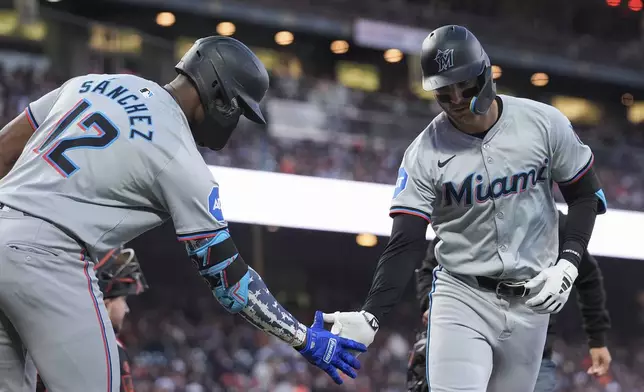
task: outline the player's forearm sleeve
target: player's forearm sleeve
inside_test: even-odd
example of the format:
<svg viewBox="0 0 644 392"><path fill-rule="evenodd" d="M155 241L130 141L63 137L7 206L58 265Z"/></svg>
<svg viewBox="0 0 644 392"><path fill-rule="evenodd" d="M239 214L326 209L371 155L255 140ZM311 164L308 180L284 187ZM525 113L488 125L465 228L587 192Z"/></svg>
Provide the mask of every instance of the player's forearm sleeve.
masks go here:
<svg viewBox="0 0 644 392"><path fill-rule="evenodd" d="M281 304L277 301L271 293L262 279L257 272L249 268L250 275L250 279L248 295L248 304L239 314L250 323L263 331L275 336L294 347L299 346L305 342L307 328L299 322L296 318L283 308Z"/></svg>
<svg viewBox="0 0 644 392"><path fill-rule="evenodd" d="M400 300L409 281L413 275L415 269L424 257L427 247L425 236L427 228L427 221L420 217L411 215L400 214L395 216L393 223L392 234L386 247L378 262L369 294L362 309L372 314L380 321Z"/></svg>
<svg viewBox="0 0 644 392"><path fill-rule="evenodd" d="M591 348L598 347L602 347L606 345L606 334L610 328L611 324L610 318L605 303L606 299L605 292L603 285L603 277L596 260L586 252L579 268L579 277L575 283L578 293L578 299L580 310L582 314L584 329L588 338L588 343Z"/></svg>
<svg viewBox="0 0 644 392"><path fill-rule="evenodd" d="M596 200L592 195L578 200L569 206L568 217L568 222L564 231L563 244L560 251L559 259L565 259L569 261L579 268L580 263L588 245L594 226L597 213L597 204Z"/></svg>
<svg viewBox="0 0 644 392"><path fill-rule="evenodd" d="M219 302L231 313L239 314L254 326L277 337L293 346L300 346L305 340L307 329L279 304L269 290L259 274L246 264L240 255L227 229L224 229L209 237L186 240L186 248L191 259Z"/></svg>
<svg viewBox="0 0 644 392"><path fill-rule="evenodd" d="M606 202L597 179L593 170L590 170L581 178L577 182L560 187L561 192L565 199L569 207L567 222L561 240L560 258L566 259L578 267L585 252L591 237L597 214L605 212L605 208Z"/></svg>
<svg viewBox="0 0 644 392"><path fill-rule="evenodd" d="M438 241L436 237L428 247L425 257L422 262L421 267L418 271L417 276L417 297L420 303L421 313L423 313L429 308L429 298L428 296L432 286L433 280L433 270L438 264L434 254L434 249Z"/></svg>

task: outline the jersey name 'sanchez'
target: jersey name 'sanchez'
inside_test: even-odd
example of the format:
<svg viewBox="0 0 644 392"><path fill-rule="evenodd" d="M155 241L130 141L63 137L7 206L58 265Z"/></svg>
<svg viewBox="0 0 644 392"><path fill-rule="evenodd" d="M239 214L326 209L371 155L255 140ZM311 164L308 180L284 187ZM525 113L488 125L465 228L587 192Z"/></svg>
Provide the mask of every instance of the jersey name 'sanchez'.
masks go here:
<svg viewBox="0 0 644 392"><path fill-rule="evenodd" d="M145 98L152 96L152 92L147 88L142 88L135 93L129 90L121 84L109 83L115 79L111 78L106 80L89 80L82 83L78 93L88 93L88 92L101 94L112 99L122 106L128 116L130 128L130 138L138 136L151 141L154 132L152 128L152 116L148 114L144 115L139 114L135 115L130 114L142 112L150 112L145 103L138 102L141 96Z"/></svg>

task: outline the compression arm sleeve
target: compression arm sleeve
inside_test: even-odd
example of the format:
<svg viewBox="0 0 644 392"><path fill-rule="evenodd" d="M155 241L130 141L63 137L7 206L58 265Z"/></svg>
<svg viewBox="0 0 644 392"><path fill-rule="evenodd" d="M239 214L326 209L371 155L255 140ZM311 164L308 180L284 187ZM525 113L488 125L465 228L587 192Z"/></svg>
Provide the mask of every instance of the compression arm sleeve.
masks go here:
<svg viewBox="0 0 644 392"><path fill-rule="evenodd" d="M425 257L422 262L421 267L417 272L417 297L419 301L421 309L421 313L424 313L429 307L429 294L433 285L433 270L438 264L434 252L435 247L439 240L437 236L428 247Z"/></svg>
<svg viewBox="0 0 644 392"><path fill-rule="evenodd" d="M603 276L596 260L586 251L580 264L578 277L574 284L578 292L578 301L582 316L584 329L587 335L590 348L603 347L606 345L606 335L611 326L611 320L605 303L606 299L603 283Z"/></svg>
<svg viewBox="0 0 644 392"><path fill-rule="evenodd" d="M222 229L211 237L187 241L186 248L191 259L219 302L231 313L238 313L252 325L270 334L295 347L301 346L305 342L307 329L275 299L258 273L248 266L241 257L227 229Z"/></svg>
<svg viewBox="0 0 644 392"><path fill-rule="evenodd" d="M385 249L378 262L370 291L362 309L372 314L380 321L400 300L409 281L413 275L415 269L425 254L427 247L425 236L428 224L424 218L418 216L406 214L399 214L394 216L391 237Z"/></svg>
<svg viewBox="0 0 644 392"><path fill-rule="evenodd" d="M594 226L597 214L603 214L606 210L606 201L600 186L599 181L592 167L580 178L575 182L564 185L559 183L560 190L569 207L568 214L567 223L563 231L562 246L560 250L560 259L566 259L578 267L584 253L589 243Z"/></svg>

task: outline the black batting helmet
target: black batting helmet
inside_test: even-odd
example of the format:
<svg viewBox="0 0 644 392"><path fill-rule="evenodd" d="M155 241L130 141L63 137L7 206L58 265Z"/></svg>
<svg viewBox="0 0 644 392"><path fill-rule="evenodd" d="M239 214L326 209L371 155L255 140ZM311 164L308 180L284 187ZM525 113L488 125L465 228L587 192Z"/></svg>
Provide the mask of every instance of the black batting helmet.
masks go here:
<svg viewBox="0 0 644 392"><path fill-rule="evenodd" d="M146 290L148 286L133 249L117 248L107 253L94 267L100 289L103 294L104 300L121 296L137 295Z"/></svg>
<svg viewBox="0 0 644 392"><path fill-rule="evenodd" d="M259 105L269 87L269 77L264 65L248 47L236 39L220 36L211 36L197 40L175 67L177 72L189 78L198 92L205 114L204 122L190 125L196 142L200 145L216 150L222 149L226 144L237 124L241 115L256 123L262 124L266 123Z"/></svg>
<svg viewBox="0 0 644 392"><path fill-rule="evenodd" d="M456 25L448 25L433 30L423 42L421 54L421 65L423 77L423 88L427 91L435 90L453 84L477 78L478 94L471 99L470 109L473 113L481 115L486 113L494 100L496 95L496 87L493 79L490 60L477 38L467 28Z"/></svg>

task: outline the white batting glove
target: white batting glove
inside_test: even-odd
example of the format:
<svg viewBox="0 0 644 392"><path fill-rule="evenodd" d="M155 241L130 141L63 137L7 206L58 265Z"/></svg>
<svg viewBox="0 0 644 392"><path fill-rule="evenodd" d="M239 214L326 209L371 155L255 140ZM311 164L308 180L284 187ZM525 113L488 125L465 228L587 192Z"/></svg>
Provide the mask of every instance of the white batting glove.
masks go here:
<svg viewBox="0 0 644 392"><path fill-rule="evenodd" d="M341 337L350 339L363 344L368 347L372 343L379 328L379 322L373 315L365 311L358 312L336 312L332 314L323 314L324 322L333 324L331 332ZM355 352L356 357L361 353Z"/></svg>
<svg viewBox="0 0 644 392"><path fill-rule="evenodd" d="M538 294L526 302L526 306L530 307L534 312L542 314L557 313L562 309L568 298L572 289L572 286L578 275L578 270L573 264L564 259L560 259L555 265L547 268L542 271L535 277L530 280L525 284L525 288L532 290L538 287L542 286Z"/></svg>

